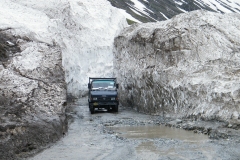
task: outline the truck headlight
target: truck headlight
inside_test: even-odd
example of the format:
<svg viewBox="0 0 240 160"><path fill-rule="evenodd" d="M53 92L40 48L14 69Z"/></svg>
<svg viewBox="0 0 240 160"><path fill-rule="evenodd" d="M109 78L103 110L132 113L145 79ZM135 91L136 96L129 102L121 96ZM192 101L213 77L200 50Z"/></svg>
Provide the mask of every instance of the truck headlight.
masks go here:
<svg viewBox="0 0 240 160"><path fill-rule="evenodd" d="M97 97L95 97L91 99L96 100L97 100Z"/></svg>
<svg viewBox="0 0 240 160"><path fill-rule="evenodd" d="M112 97L111 100L116 100L116 98L114 97Z"/></svg>

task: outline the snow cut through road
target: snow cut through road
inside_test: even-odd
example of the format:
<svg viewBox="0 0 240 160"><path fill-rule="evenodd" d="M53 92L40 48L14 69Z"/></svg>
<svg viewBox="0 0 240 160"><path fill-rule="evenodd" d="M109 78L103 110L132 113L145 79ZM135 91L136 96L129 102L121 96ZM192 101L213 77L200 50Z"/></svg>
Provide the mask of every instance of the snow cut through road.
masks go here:
<svg viewBox="0 0 240 160"><path fill-rule="evenodd" d="M170 121L158 116L153 116L142 114L120 106L119 113L111 113L101 110L92 115L89 112L87 104L87 99L83 98L73 105L73 109L72 114L75 120L70 124L69 131L65 137L51 147L29 159L32 160L40 160L44 159L53 160L57 159L60 160L78 160L82 159L87 160L110 160L114 159L116 160L120 159L133 160L145 159L149 160L164 159L186 159L190 158L195 159L237 159L239 156L239 144L230 142L226 140L218 140L220 141L209 140L201 134L195 134L191 131L186 131L179 129L168 128L162 127L165 132L159 133L163 136L157 136L156 129L158 126L161 131L161 126L158 124ZM128 131L145 128L145 133L141 131L140 135L146 135L135 138L127 135ZM185 138L179 138L171 136L170 132L175 132L179 134L188 134L186 135L181 135ZM151 130L155 130L155 136L146 136L147 132L151 132ZM186 139L186 137L192 136L192 139ZM129 128L123 132L124 128ZM195 138L196 142L192 142Z"/></svg>

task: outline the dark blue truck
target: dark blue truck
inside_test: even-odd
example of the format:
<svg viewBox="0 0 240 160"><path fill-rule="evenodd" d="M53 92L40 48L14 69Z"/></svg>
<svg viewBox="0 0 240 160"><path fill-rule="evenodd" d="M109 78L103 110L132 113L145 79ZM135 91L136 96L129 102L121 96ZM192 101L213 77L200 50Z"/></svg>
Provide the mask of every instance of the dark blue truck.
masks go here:
<svg viewBox="0 0 240 160"><path fill-rule="evenodd" d="M109 111L114 110L112 111L118 112L118 104L119 106L118 94L117 90L119 85L117 84L116 79L117 78L93 78L89 77L88 90L89 90L88 99L89 107L89 111L93 114L95 113L95 109L102 109L104 108L108 110Z"/></svg>

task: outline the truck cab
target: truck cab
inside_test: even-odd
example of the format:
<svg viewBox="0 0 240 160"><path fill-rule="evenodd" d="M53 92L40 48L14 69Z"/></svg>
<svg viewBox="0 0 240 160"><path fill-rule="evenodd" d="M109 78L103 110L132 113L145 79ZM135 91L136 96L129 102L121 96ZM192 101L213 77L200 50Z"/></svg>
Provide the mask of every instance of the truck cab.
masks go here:
<svg viewBox="0 0 240 160"><path fill-rule="evenodd" d="M89 111L93 114L95 113L95 109L106 109L109 111L114 110L112 111L118 112L118 107L119 103L118 96L117 88L118 90L118 85L116 81L116 78L93 78L89 77L88 89L89 91L88 95Z"/></svg>

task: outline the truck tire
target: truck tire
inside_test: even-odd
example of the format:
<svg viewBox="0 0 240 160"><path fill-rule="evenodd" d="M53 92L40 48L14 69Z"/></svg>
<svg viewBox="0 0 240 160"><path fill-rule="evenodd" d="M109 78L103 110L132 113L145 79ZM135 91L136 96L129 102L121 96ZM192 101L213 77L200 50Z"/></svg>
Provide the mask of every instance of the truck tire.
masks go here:
<svg viewBox="0 0 240 160"><path fill-rule="evenodd" d="M114 111L117 112L118 112L118 105L114 106Z"/></svg>
<svg viewBox="0 0 240 160"><path fill-rule="evenodd" d="M90 108L91 115L92 114L96 113L95 112L95 110L93 106L92 108Z"/></svg>

